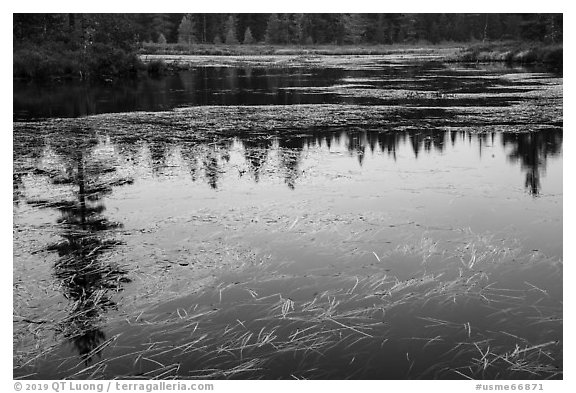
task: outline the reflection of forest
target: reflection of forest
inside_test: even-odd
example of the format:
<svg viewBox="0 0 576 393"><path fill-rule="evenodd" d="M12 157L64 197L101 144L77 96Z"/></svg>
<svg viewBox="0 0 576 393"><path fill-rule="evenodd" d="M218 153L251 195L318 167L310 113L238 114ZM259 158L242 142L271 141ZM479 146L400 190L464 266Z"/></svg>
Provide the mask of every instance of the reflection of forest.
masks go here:
<svg viewBox="0 0 576 393"><path fill-rule="evenodd" d="M294 189L301 172L302 153L307 149L313 148L345 150L357 158L359 165L363 165L367 152L383 153L396 160L399 147L411 149L415 159L435 151L441 153L451 146L461 143L474 144L480 157L485 149L500 141L506 149L510 163L519 162L526 177L524 181L528 191L535 196L540 193L540 177L546 166L547 156L561 153L562 131L558 129L519 134L500 133L473 133L466 131L447 131L439 129L395 131L369 131L359 128L335 128L328 130L309 130L304 133L286 131L271 135L260 133L238 133L215 138L209 142L169 140L160 137L135 145L131 139L125 139L113 141L117 151L122 152L122 160L138 165L149 167L153 176L169 176L173 167L180 167L188 172L193 181L204 180L212 189L217 189L222 181L222 176L232 169L230 162L231 152L237 145L243 150L243 164L237 169L241 177L246 172L257 184L265 173L281 177L290 189ZM83 175L77 175L79 202L81 206L83 195L90 195L91 200L97 197L88 186L81 186ZM14 173L14 201L21 199L22 190L21 173ZM81 213L91 215L98 213L85 207L75 212L77 216ZM80 163L81 159L64 156L66 161ZM85 176L92 178L98 177L97 168ZM109 192L111 187L99 187L99 193ZM178 156L175 163L172 156L177 150ZM75 172L81 173L79 165ZM36 156L43 154L36 152Z"/></svg>
<svg viewBox="0 0 576 393"><path fill-rule="evenodd" d="M441 130L372 132L356 128L352 129L312 130L304 134L288 133L273 136L242 134L233 137L243 147L244 159L250 175L256 183L260 181L262 173L274 154L278 157L276 165L272 164L271 170L283 178L289 188L294 190L299 175L303 151L308 148L317 147L326 149L345 148L350 155L357 158L359 165L363 164L367 151L384 153L396 160L397 151L402 146L409 146L416 160L422 153L428 154L434 151L441 153L449 146L453 146L461 142L477 145L480 158L487 146L494 146L498 133L473 133L466 131L447 131ZM503 133L500 139L504 148L512 147L507 156L511 162L520 161L522 170L526 173L525 185L530 194L537 196L540 191L540 173L545 169L547 156L561 153L562 141L562 131L557 129L521 134L511 134ZM217 188L222 174L226 172L224 161L229 161L229 151L234 145L233 140L229 137L218 142L202 145L186 145L181 149L183 162L188 167L194 181L198 180L198 173L202 172L207 183L213 188ZM162 154L153 155L152 166L156 166L154 172L158 171L172 147L164 146Z"/></svg>
<svg viewBox="0 0 576 393"><path fill-rule="evenodd" d="M532 196L540 194L540 178L545 170L548 157L562 153L562 131L558 129L519 134L478 133L439 130L371 131L358 128L334 128L329 130L285 131L270 135L263 133L238 133L219 137L215 135L211 141L201 142L173 139L155 139L136 142L128 137L122 139L104 138L93 131L78 130L66 135L66 143L46 142L46 138L33 134L27 135L22 142L16 134L14 146L14 204L25 202L43 208L57 209L60 213L57 226L61 239L47 248L60 256L53 269L54 275L61 284L63 295L70 300L69 313L62 323L63 334L71 340L86 363L90 362L95 350L107 338L99 327L104 313L115 306L110 294L122 289L122 284L129 281L126 271L109 261L110 252L121 243L114 238L114 229L122 225L105 218L104 196L123 184L130 184L132 179L120 176L121 168L128 169L138 176L138 167L150 168L150 177L170 176L175 167L194 181L202 181L214 189L220 187L226 174L246 175L258 184L264 176L272 175L281 178L290 189L296 188L307 149L346 151L362 166L368 153L380 153L396 160L399 149L411 151L415 160L423 155L443 151L462 143L477 147L477 152L481 157L486 146L502 143L510 163L519 162L525 177L525 187ZM27 199L26 176L47 178L54 198ZM232 157L233 150L243 152Z"/></svg>

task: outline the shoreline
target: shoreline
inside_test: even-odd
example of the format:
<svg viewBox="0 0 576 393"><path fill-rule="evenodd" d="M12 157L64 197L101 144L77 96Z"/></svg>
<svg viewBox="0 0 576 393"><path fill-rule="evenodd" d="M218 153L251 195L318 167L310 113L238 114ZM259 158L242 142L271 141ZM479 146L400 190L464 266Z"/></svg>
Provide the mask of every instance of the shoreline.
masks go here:
<svg viewBox="0 0 576 393"><path fill-rule="evenodd" d="M185 70L195 67L220 65L233 66L302 67L326 63L321 59L350 59L368 57L383 57L391 61L413 61L473 64L478 63L503 63L515 65L543 65L555 70L563 70L563 46L559 44L551 45L515 42L490 43L431 45L339 46L335 45L313 46L227 45L218 45L202 44L189 46L178 44L148 44L136 54L137 62L129 75L121 75L111 72L104 72L99 75L92 75L90 79L111 82L118 79L137 78L143 74L157 76L169 72ZM42 73L18 73L15 59L13 80L24 81L57 81L88 80L75 73L65 72L66 67L54 67L52 72L46 70ZM26 60L18 57L19 64Z"/></svg>
<svg viewBox="0 0 576 393"><path fill-rule="evenodd" d="M420 45L395 45L351 46L343 45L304 46L286 45L282 46L262 45L219 45L203 44L193 45L171 44L145 44L138 54L140 58L161 58L190 57L213 57L217 58L290 56L298 58L302 57L337 56L381 56L394 57L407 56L412 57L416 60L428 60L433 59L438 61L470 63L483 62L504 62L514 64L552 64L562 66L563 50L563 44L551 44L516 42L463 43L454 43L435 45L426 44Z"/></svg>

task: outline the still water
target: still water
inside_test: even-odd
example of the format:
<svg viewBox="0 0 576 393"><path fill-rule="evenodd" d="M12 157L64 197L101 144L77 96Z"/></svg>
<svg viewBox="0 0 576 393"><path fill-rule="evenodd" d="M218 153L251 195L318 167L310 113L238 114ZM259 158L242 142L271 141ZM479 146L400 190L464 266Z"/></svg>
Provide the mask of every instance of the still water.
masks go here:
<svg viewBox="0 0 576 393"><path fill-rule="evenodd" d="M562 77L544 71L495 66L402 62L365 58L360 62L351 59L335 67L200 67L165 77L104 86L14 86L14 376L18 378L329 378L333 379L478 378L562 378Z"/></svg>

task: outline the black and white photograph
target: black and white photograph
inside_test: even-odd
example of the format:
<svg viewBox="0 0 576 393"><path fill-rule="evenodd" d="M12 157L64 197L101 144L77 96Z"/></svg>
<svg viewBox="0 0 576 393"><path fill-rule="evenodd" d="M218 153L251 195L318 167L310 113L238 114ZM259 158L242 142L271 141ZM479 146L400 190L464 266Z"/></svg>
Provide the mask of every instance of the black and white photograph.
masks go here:
<svg viewBox="0 0 576 393"><path fill-rule="evenodd" d="M21 382L75 380L217 381L222 380L432 380L525 381L528 390L542 390L543 381L564 379L563 336L563 13L337 12L272 13L257 12L196 12L193 3L175 13L12 13L13 72L12 149L12 378Z"/></svg>

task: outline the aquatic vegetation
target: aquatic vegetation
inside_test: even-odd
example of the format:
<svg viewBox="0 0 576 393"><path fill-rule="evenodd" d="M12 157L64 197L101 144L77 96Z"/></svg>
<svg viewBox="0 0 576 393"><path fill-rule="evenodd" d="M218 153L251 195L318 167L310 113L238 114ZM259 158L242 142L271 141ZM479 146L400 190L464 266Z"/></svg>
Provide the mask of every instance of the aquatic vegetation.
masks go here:
<svg viewBox="0 0 576 393"><path fill-rule="evenodd" d="M290 378L340 378L338 364L346 364L351 372L346 378L398 378L400 370L381 368L372 361L405 348L419 367L407 363L400 371L410 378L435 376L445 378L561 378L559 342L542 342L542 338L556 336L561 330L561 305L536 306L550 296L534 285L527 283L518 289L507 289L493 279L493 273L510 264L517 268L516 258L525 259L517 250L488 238L466 233L463 245L437 253L439 244L428 239L401 247L389 254L380 256L379 265L386 265L400 254L419 257L418 266L427 266L428 273L413 273L405 279L378 267L362 275L325 276L316 274L288 275L271 270L271 266L257 265L240 270L233 282L220 284L164 305L152 307L112 323L119 332L87 353L86 359L102 352L102 357L90 363L79 363L75 357L61 359L54 376L64 373L75 378L108 378L117 374L106 371L121 368L119 364L134 363L122 377L179 378ZM531 322L534 329L523 330L525 334L538 334L529 339L514 334L512 317ZM459 310L473 305L476 315L472 318ZM146 334L147 341L134 343L132 337ZM539 323L546 323L552 331L543 333ZM273 292L275 288L291 288L289 293ZM547 260L539 258L537 264L548 264ZM202 302L186 306L193 299ZM463 260L468 264L458 270ZM412 335L418 331L426 337ZM123 326L129 325L129 335Z"/></svg>

